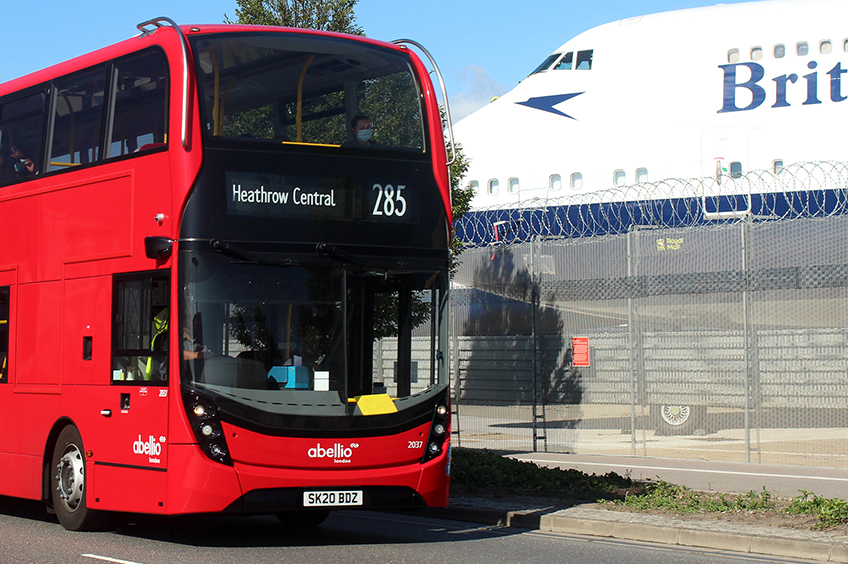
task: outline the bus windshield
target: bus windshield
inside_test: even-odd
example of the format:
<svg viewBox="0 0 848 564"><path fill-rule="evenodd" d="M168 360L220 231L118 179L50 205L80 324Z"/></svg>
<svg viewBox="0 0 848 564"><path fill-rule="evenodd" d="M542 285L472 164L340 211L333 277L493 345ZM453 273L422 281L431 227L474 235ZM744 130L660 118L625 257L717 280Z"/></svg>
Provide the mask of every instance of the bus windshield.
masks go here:
<svg viewBox="0 0 848 564"><path fill-rule="evenodd" d="M208 139L221 138L235 140L359 147L385 147L424 150L425 145L419 89L407 59L399 53L382 47L324 36L274 32L206 35L192 38L197 64L198 82L205 133ZM371 132L369 139L357 141L351 121L358 117L367 117Z"/></svg>
<svg viewBox="0 0 848 564"><path fill-rule="evenodd" d="M298 415L327 416L359 415L354 398L364 395L389 394L399 410L444 388L447 378L442 347L446 347L445 272L411 268L388 270L334 262L253 260L209 252L183 251L182 262L185 278L182 329L182 383L220 398L221 410L234 412L253 421L260 420L269 426L286 427L284 416L275 423L274 416Z"/></svg>

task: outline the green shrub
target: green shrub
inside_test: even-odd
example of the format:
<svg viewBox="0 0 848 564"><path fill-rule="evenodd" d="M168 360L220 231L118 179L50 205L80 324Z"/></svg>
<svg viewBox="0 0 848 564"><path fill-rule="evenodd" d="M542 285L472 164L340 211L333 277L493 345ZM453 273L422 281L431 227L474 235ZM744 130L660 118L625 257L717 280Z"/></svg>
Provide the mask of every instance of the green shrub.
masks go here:
<svg viewBox="0 0 848 564"><path fill-rule="evenodd" d="M803 514L807 514L816 517L819 522L813 527L816 529L824 529L836 526L842 524L848 523L848 501L834 498L827 498L809 493L805 490L801 490L799 496L795 497L786 509L786 513Z"/></svg>
<svg viewBox="0 0 848 564"><path fill-rule="evenodd" d="M602 475L591 475L572 469L544 468L530 462L520 461L487 451L453 448L452 452L451 473L452 489L457 492L480 493L498 495L529 495L546 496L581 500L616 499L624 496L624 490L633 486L633 481L612 472Z"/></svg>

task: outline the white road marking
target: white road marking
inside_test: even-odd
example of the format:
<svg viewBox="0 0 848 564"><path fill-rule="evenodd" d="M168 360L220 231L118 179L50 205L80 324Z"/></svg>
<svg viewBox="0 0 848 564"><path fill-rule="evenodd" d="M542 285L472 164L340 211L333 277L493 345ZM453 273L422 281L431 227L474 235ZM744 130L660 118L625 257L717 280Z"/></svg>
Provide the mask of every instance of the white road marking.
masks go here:
<svg viewBox="0 0 848 564"><path fill-rule="evenodd" d="M110 557L91 554L82 554L81 556L88 558L99 560L116 564L141 564L141 563L130 561L112 558Z"/></svg>

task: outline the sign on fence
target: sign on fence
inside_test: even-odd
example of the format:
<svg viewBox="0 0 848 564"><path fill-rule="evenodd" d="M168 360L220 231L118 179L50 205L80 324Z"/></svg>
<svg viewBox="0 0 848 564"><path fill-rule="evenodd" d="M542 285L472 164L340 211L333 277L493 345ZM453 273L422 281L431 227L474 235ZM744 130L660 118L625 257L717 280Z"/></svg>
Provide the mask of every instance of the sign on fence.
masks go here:
<svg viewBox="0 0 848 564"><path fill-rule="evenodd" d="M576 367L590 367L589 337L572 337L572 350L573 356L572 365Z"/></svg>

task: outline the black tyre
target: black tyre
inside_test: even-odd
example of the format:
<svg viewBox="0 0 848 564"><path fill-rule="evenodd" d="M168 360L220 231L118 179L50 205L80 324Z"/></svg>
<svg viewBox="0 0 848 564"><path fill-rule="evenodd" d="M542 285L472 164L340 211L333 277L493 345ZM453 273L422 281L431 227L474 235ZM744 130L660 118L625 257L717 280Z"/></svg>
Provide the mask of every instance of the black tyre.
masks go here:
<svg viewBox="0 0 848 564"><path fill-rule="evenodd" d="M67 530L80 531L97 530L102 524L102 514L95 510L89 509L86 504L85 455L81 435L75 426L67 426L59 434L52 457L50 470L52 505L60 522Z"/></svg>

